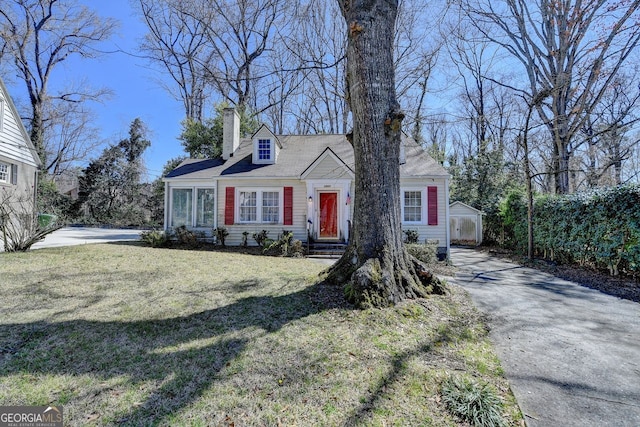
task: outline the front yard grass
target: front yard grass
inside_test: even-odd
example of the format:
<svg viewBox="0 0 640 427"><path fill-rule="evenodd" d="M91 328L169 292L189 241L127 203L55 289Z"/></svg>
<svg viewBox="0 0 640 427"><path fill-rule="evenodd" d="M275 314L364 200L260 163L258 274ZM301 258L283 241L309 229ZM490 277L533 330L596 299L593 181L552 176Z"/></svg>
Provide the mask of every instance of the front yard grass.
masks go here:
<svg viewBox="0 0 640 427"><path fill-rule="evenodd" d="M461 422L449 413L440 396L441 384L452 375L465 374L492 385L505 403L504 412L509 424L518 425L521 417L487 337L486 327L466 295L454 286L450 295L404 303L390 309L358 311L344 302L341 289L321 283L318 275L325 266L303 259L291 259L209 251L189 251L147 248L137 244L106 244L36 250L28 253L0 254L0 402L4 405L63 405L66 425L225 425L229 426L394 425L457 425Z"/></svg>

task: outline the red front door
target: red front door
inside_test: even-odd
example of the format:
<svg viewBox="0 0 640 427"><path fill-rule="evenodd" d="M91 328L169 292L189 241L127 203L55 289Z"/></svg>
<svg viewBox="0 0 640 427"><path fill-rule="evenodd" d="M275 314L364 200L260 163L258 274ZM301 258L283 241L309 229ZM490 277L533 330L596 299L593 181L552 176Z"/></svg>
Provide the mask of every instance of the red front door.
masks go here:
<svg viewBox="0 0 640 427"><path fill-rule="evenodd" d="M319 195L320 221L320 232L319 237L322 239L338 239L338 192L321 192Z"/></svg>

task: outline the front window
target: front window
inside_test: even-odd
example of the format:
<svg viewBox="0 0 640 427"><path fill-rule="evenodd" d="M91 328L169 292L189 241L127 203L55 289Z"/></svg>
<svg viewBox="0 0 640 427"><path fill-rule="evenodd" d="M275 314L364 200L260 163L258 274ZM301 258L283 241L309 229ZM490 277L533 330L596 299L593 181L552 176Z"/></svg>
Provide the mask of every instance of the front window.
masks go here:
<svg viewBox="0 0 640 427"><path fill-rule="evenodd" d="M196 223L196 227L214 227L215 211L215 198L214 189L200 188L197 191Z"/></svg>
<svg viewBox="0 0 640 427"><path fill-rule="evenodd" d="M241 222L257 222L257 192L253 191L241 191L239 195L239 199L240 213L239 217Z"/></svg>
<svg viewBox="0 0 640 427"><path fill-rule="evenodd" d="M264 223L279 223L281 220L281 191L253 189L241 189L238 193L238 214L239 222Z"/></svg>
<svg viewBox="0 0 640 427"><path fill-rule="evenodd" d="M422 191L404 191L404 203L403 218L404 222L421 222L422 206Z"/></svg>
<svg viewBox="0 0 640 427"><path fill-rule="evenodd" d="M279 192L262 192L262 222L266 222L277 223L279 220Z"/></svg>
<svg viewBox="0 0 640 427"><path fill-rule="evenodd" d="M271 140L269 139L259 139L258 142L258 159L261 160L271 160Z"/></svg>
<svg viewBox="0 0 640 427"><path fill-rule="evenodd" d="M171 226L176 227L184 225L188 227L192 227L192 212L193 206L192 189L176 189L178 188L172 190L172 211Z"/></svg>

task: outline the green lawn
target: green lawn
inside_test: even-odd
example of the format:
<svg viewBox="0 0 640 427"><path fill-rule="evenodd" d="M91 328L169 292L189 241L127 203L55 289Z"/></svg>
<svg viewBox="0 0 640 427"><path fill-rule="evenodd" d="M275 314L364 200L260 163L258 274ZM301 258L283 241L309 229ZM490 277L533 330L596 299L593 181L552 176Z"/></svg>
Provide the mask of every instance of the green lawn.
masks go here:
<svg viewBox="0 0 640 427"><path fill-rule="evenodd" d="M464 374L492 384L504 400L506 419L512 426L519 423L519 413L486 335L486 329L464 293L453 286L451 294L399 305L390 309L357 311L344 302L340 289L318 282L323 266L311 261L209 251L191 251L147 248L137 244L104 244L40 250L17 254L0 253L0 402L4 405L64 405L65 425L233 425L237 426L458 425L459 421L448 412L440 396L440 384L452 374Z"/></svg>

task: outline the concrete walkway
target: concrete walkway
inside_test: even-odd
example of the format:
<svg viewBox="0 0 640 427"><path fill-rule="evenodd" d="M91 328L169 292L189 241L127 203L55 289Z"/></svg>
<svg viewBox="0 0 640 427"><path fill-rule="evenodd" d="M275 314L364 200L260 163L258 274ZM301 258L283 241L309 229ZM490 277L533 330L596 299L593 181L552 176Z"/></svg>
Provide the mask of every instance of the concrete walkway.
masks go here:
<svg viewBox="0 0 640 427"><path fill-rule="evenodd" d="M452 261L460 269L454 281L468 290L476 306L489 316L490 335L516 398L524 414L527 426L597 426L640 427L640 304L616 298L543 273L492 257L480 251L453 248L451 255Z"/></svg>
<svg viewBox="0 0 640 427"><path fill-rule="evenodd" d="M68 246L95 243L102 243L118 241L128 241L139 240L142 230L132 229L117 229L103 228L81 227L64 227L46 236L45 239L33 245L31 249L36 249L49 247Z"/></svg>

